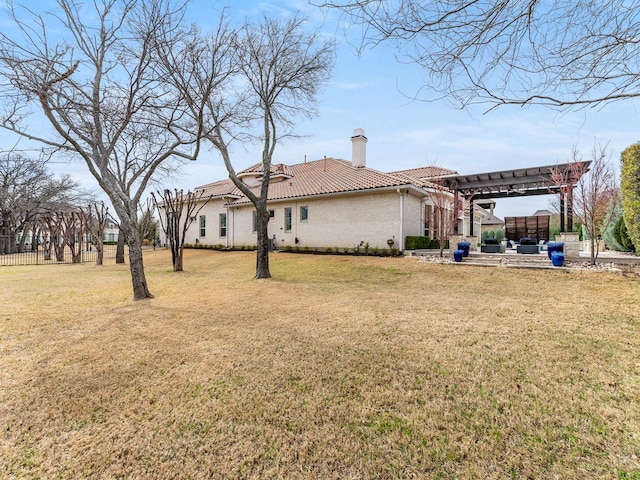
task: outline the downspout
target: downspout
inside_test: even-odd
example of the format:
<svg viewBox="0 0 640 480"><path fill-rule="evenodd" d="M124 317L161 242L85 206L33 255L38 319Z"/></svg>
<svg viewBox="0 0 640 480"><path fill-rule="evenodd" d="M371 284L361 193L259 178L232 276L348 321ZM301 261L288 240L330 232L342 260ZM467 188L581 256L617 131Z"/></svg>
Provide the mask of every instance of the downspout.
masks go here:
<svg viewBox="0 0 640 480"><path fill-rule="evenodd" d="M233 209L227 206L227 235L225 240L226 244L226 248L230 248L230 238L231 240L231 245L233 245L234 226L235 224L234 220Z"/></svg>
<svg viewBox="0 0 640 480"><path fill-rule="evenodd" d="M400 218L399 233L399 252L403 252L404 249L403 226L404 200L402 191L398 187L397 192L399 194L400 200L399 205L400 211L399 220Z"/></svg>

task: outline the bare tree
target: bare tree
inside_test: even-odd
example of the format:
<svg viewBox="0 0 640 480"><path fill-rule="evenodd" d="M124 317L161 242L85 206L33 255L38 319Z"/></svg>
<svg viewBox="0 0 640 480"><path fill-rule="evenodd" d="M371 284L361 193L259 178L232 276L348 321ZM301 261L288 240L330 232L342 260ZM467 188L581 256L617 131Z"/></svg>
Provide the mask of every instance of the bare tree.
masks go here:
<svg viewBox="0 0 640 480"><path fill-rule="evenodd" d="M62 212L60 214L64 230L64 241L71 251L72 259L72 263L81 263L82 259L82 249L85 231L85 216L81 210L77 211L73 210L74 211Z"/></svg>
<svg viewBox="0 0 640 480"><path fill-rule="evenodd" d="M51 258L51 254L53 246L53 239L52 222L49 214L45 214L38 219L38 229L40 233L39 236L41 239L43 250L43 257L45 261L49 261Z"/></svg>
<svg viewBox="0 0 640 480"><path fill-rule="evenodd" d="M432 179L435 187L431 193L430 197L433 208L433 224L429 226L433 233L433 237L439 241L440 257L443 257L445 246L458 224L459 219L459 215L462 209L461 199L453 192L439 183L439 179Z"/></svg>
<svg viewBox="0 0 640 480"><path fill-rule="evenodd" d="M169 69L176 84L185 86L197 106L202 98L206 99L206 126L204 136L222 156L230 178L237 187L255 206L257 218L257 243L256 278L270 278L268 225L269 217L267 205L272 159L278 142L293 135L292 131L297 118L315 115L313 104L320 87L328 80L333 63L333 45L320 37L317 32L305 33L305 19L296 12L285 21L265 18L258 25L246 24L236 32L229 30L223 18L218 30L205 38L196 35L178 56L166 56L168 64L183 66ZM231 146L235 140L259 142L262 146L262 154L257 169L262 177L257 185L246 185L238 175L231 158Z"/></svg>
<svg viewBox="0 0 640 480"><path fill-rule="evenodd" d="M161 227L167 238L172 254L173 271L183 271L183 264L184 244L187 231L191 223L191 219L197 216L201 209L207 204L211 197L204 197L205 190L193 192L190 191L185 194L182 190L175 189L173 193L166 188L163 193L158 192L158 196L152 192L152 197L158 211L162 211L165 213L159 215Z"/></svg>
<svg viewBox="0 0 640 480"><path fill-rule="evenodd" d="M55 152L82 159L112 203L128 245L134 299L151 298L144 271L141 244L137 228L137 212L141 197L153 177L173 171L181 161L198 157L202 118L194 102L187 104L184 91L176 88L166 81L166 73L159 68L161 54L169 50L181 37L185 3L171 0L106 0L84 3L71 0L57 0L57 14L39 13L9 5L9 13L17 32L5 29L0 34L0 75L6 108L2 118L2 126L16 134L49 147ZM25 123L32 108L40 111L54 132L50 133Z"/></svg>
<svg viewBox="0 0 640 480"><path fill-rule="evenodd" d="M580 177L574 189L573 196L573 211L585 230L590 242L590 264L595 265L599 251L599 242L614 218L615 204L620 201L619 191L614 170L610 162L605 148L598 145L593 148L589 174ZM574 149L572 163L575 164L582 161L580 153Z"/></svg>
<svg viewBox="0 0 640 480"><path fill-rule="evenodd" d="M103 265L104 251L104 236L106 224L108 218L108 208L102 201L99 205L97 202L89 205L85 215L87 226L92 238L92 243L96 251L96 265Z"/></svg>
<svg viewBox="0 0 640 480"><path fill-rule="evenodd" d="M155 237L156 223L153 217L155 206L152 198L147 198L145 204L139 204L140 217L138 223L138 229L140 237L143 241L155 241Z"/></svg>
<svg viewBox="0 0 640 480"><path fill-rule="evenodd" d="M572 148L572 157L574 161L568 163L565 168L555 167L551 168L550 177L549 194L558 194L550 202L551 205L561 216L560 224L561 230L564 226L564 216L566 207L567 219L566 231L573 232L574 201L573 196L576 185L580 180L589 170L590 162L577 161L580 155L576 147ZM565 207L564 199L568 200Z"/></svg>
<svg viewBox="0 0 640 480"><path fill-rule="evenodd" d="M637 61L640 51L640 0L563 0L547 3L537 0L515 1L437 0L342 0L324 1L310 0L314 4L341 11L351 23L363 29L362 47L388 43L396 47L401 60L418 64L426 72L425 89L415 95L420 98L433 98L432 90L461 107L482 102L497 106L507 104L542 104L560 108L577 108L593 106L640 96L640 65Z"/></svg>
<svg viewBox="0 0 640 480"><path fill-rule="evenodd" d="M26 238L31 237L33 242L32 247L37 248L39 217L49 211L67 210L76 206L90 198L90 194L80 189L78 184L67 175L60 177L54 176L47 168L45 159L33 159L16 152L8 152L0 156L0 252L11 253L24 250Z"/></svg>
<svg viewBox="0 0 640 480"><path fill-rule="evenodd" d="M55 252L56 261L64 261L64 252L66 244L64 234L64 216L58 212L48 212L39 218L43 240L44 258L46 260L50 260L52 250Z"/></svg>

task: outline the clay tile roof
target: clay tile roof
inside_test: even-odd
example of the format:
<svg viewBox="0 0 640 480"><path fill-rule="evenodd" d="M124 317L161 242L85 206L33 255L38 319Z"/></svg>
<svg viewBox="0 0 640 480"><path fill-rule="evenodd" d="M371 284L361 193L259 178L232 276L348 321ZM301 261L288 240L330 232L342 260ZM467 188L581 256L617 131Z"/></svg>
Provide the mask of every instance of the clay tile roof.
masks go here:
<svg viewBox="0 0 640 480"><path fill-rule="evenodd" d="M286 172L290 178L279 181L271 181L269 187L269 200L283 199L325 194L349 192L388 187L397 187L411 184L410 181L372 169L364 167L360 168L353 167L351 162L341 159L327 158L319 160L288 166ZM234 203L247 203L247 198L241 198ZM253 187L256 192L259 187Z"/></svg>
<svg viewBox="0 0 640 480"><path fill-rule="evenodd" d="M393 173L404 173L415 177L424 178L432 178L440 176L453 175L457 175L457 172L453 170L441 167L435 166L425 166L416 168L401 170L397 172L390 172Z"/></svg>
<svg viewBox="0 0 640 480"><path fill-rule="evenodd" d="M442 190L450 191L450 189L444 186L439 182L436 179L440 177L445 177L458 174L455 171L435 166L427 166L423 167L392 172L390 174L407 180L417 186L424 188L432 188Z"/></svg>
<svg viewBox="0 0 640 480"><path fill-rule="evenodd" d="M208 184L196 187L195 191L204 190L204 196L221 197L234 196L238 197L242 195L242 194L233 183L229 178L224 180L218 181Z"/></svg>
<svg viewBox="0 0 640 480"><path fill-rule="evenodd" d="M291 171L292 167L284 164L271 164L271 176L291 176L292 172ZM263 167L262 162L260 162L242 171L238 172L238 176L240 177L244 174L263 174Z"/></svg>
<svg viewBox="0 0 640 480"><path fill-rule="evenodd" d="M425 167L386 173L366 167L354 167L348 160L329 158L292 165L272 164L271 169L272 177L269 186L269 200L277 200L327 194L352 192L383 188L403 187L411 185L420 188L444 188L430 181L434 177L456 174L454 171L438 167ZM231 180L227 179L196 187L205 190L205 195L216 197L236 197L231 203L242 204L250 202L235 186ZM239 176L254 176L263 172L262 163L258 163L238 173ZM259 194L260 183L256 182L251 188L255 193Z"/></svg>
<svg viewBox="0 0 640 480"><path fill-rule="evenodd" d="M453 175L457 175L457 172L452 170L440 167L434 166L426 166L412 169L402 170L394 172L390 172L390 174L395 175L405 175L412 178L419 180L429 180L433 181L434 178L445 176Z"/></svg>

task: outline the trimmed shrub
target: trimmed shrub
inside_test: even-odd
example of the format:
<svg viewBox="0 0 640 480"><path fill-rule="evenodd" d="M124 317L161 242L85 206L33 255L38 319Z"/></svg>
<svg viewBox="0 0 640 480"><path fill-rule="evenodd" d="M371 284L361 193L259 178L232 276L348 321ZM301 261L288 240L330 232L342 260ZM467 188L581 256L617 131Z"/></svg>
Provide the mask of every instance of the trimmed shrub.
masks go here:
<svg viewBox="0 0 640 480"><path fill-rule="evenodd" d="M613 236L615 240L621 248L625 251L635 251L634 245L629 236L623 216L621 216L616 223L613 229Z"/></svg>
<svg viewBox="0 0 640 480"><path fill-rule="evenodd" d="M640 141L630 146L621 153L621 185L620 185L622 197L624 222L630 239L634 246L636 251L640 251Z"/></svg>
<svg viewBox="0 0 640 480"><path fill-rule="evenodd" d="M439 241L436 239L431 239L430 237L422 236L406 236L405 241L405 249L409 250L424 249L440 249Z"/></svg>
<svg viewBox="0 0 640 480"><path fill-rule="evenodd" d="M488 238L494 238L498 240L500 242L505 239L504 238L504 233L502 229L498 229L496 230L492 230L484 231L482 234L482 240L484 240Z"/></svg>
<svg viewBox="0 0 640 480"><path fill-rule="evenodd" d="M429 248L430 237L420 236L406 236L405 241L405 248L409 250L424 249Z"/></svg>

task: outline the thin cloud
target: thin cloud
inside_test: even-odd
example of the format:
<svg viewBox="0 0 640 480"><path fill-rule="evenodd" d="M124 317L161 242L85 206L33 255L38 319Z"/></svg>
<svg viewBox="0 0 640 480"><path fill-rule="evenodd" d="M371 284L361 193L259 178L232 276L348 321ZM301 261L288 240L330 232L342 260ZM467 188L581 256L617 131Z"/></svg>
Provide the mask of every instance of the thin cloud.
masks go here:
<svg viewBox="0 0 640 480"><path fill-rule="evenodd" d="M352 91L355 90L359 90L369 88L376 86L377 82L370 81L366 82L339 82L333 81L329 83L329 87L334 87L339 89Z"/></svg>

